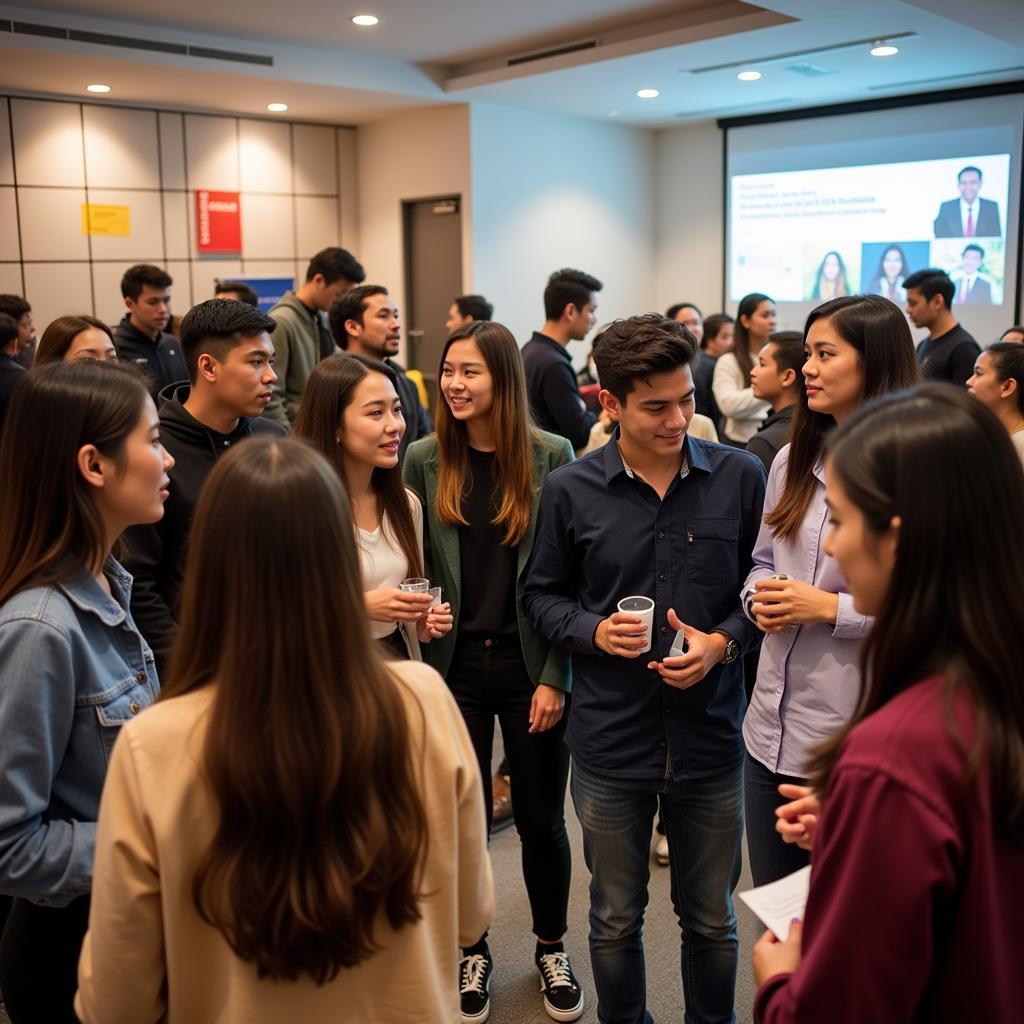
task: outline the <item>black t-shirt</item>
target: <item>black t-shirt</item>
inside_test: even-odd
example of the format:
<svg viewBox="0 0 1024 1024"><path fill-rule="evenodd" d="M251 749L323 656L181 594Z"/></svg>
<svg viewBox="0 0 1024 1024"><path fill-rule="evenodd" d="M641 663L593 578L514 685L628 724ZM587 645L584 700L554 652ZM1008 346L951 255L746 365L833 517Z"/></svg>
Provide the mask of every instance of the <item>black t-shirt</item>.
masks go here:
<svg viewBox="0 0 1024 1024"><path fill-rule="evenodd" d="M951 330L936 338L925 339L917 346L917 354L924 376L930 380L948 381L964 387L968 378L972 376L975 362L981 350L974 338L957 323Z"/></svg>
<svg viewBox="0 0 1024 1024"><path fill-rule="evenodd" d="M459 630L461 634L511 636L517 633L515 594L518 552L516 547L508 547L501 543L505 533L505 526L494 526L491 521L495 517L494 486L497 475L496 453L469 449L470 485L462 503L462 512L469 524L459 527L462 592L462 603L459 615Z"/></svg>

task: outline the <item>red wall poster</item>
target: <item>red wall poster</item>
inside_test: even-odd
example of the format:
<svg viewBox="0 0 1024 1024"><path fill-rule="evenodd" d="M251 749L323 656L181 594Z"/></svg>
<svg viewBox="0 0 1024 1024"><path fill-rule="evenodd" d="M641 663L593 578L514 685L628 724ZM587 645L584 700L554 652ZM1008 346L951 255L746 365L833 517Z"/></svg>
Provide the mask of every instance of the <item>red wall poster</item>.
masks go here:
<svg viewBox="0 0 1024 1024"><path fill-rule="evenodd" d="M235 192L196 190L196 231L197 249L198 253L241 254L241 235L240 194Z"/></svg>

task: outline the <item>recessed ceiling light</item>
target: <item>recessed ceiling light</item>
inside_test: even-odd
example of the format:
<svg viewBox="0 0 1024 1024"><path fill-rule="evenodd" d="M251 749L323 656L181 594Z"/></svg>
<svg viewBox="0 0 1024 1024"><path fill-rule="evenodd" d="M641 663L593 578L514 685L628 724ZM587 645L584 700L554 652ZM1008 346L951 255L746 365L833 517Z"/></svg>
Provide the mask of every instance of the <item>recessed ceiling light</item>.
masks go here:
<svg viewBox="0 0 1024 1024"><path fill-rule="evenodd" d="M659 90L651 88L645 88L638 90L636 94L638 98L647 99L651 99L656 98L660 95Z"/></svg>
<svg viewBox="0 0 1024 1024"><path fill-rule="evenodd" d="M870 51L871 55L877 57L886 57L896 55L899 51L898 47L883 40L874 43Z"/></svg>
<svg viewBox="0 0 1024 1024"><path fill-rule="evenodd" d="M351 20L355 25L363 27L370 27L375 26L379 23L379 19L377 16L370 14L358 14L360 15L353 16Z"/></svg>
<svg viewBox="0 0 1024 1024"><path fill-rule="evenodd" d="M740 72L737 76L738 79L742 81L756 81L762 78L762 73L755 70L746 70Z"/></svg>
<svg viewBox="0 0 1024 1024"><path fill-rule="evenodd" d="M273 112L283 112L288 110L288 104L279 102L267 104L267 110Z"/></svg>
<svg viewBox="0 0 1024 1024"><path fill-rule="evenodd" d="M91 93L102 94L111 92L111 87L108 85L96 83L97 84L90 84L86 86L86 90Z"/></svg>

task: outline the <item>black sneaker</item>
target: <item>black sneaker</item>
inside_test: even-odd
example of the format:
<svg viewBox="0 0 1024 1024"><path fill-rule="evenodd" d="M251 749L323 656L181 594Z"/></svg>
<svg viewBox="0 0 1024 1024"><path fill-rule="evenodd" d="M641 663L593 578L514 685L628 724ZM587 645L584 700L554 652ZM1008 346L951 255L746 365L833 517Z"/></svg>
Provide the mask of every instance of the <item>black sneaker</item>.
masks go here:
<svg viewBox="0 0 1024 1024"><path fill-rule="evenodd" d="M488 953L465 956L460 960L459 969L460 1010L462 1024L483 1024L488 1018L490 1010L490 991L494 969L493 959Z"/></svg>
<svg viewBox="0 0 1024 1024"><path fill-rule="evenodd" d="M549 1017L555 1021L570 1022L578 1020L583 1015L584 999L583 992L573 973L568 956L565 952L555 952L540 956L535 963L541 976L541 988L544 998L544 1008Z"/></svg>

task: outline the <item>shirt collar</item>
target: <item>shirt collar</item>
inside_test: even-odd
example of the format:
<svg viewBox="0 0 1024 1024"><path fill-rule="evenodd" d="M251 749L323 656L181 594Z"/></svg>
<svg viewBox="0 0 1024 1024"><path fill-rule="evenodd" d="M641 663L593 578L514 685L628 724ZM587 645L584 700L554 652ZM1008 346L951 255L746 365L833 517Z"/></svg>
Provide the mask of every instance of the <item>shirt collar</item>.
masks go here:
<svg viewBox="0 0 1024 1024"><path fill-rule="evenodd" d="M618 443L620 429L617 424L613 432L603 449L604 467L606 483L610 484L615 478L623 474L632 479L637 478L623 458ZM684 449L684 455L679 475L680 479L685 479L689 476L691 469L707 472L711 472L711 466L703 447L687 434Z"/></svg>
<svg viewBox="0 0 1024 1024"><path fill-rule="evenodd" d="M59 584L69 601L79 609L97 615L106 626L117 626L126 620L133 577L111 556L104 565L104 571L116 596L108 595L92 575L84 570L71 579Z"/></svg>
<svg viewBox="0 0 1024 1024"><path fill-rule="evenodd" d="M571 364L571 357L566 346L561 345L554 339L540 332L534 332L533 336L531 340L539 341L551 347L559 353L565 360Z"/></svg>

